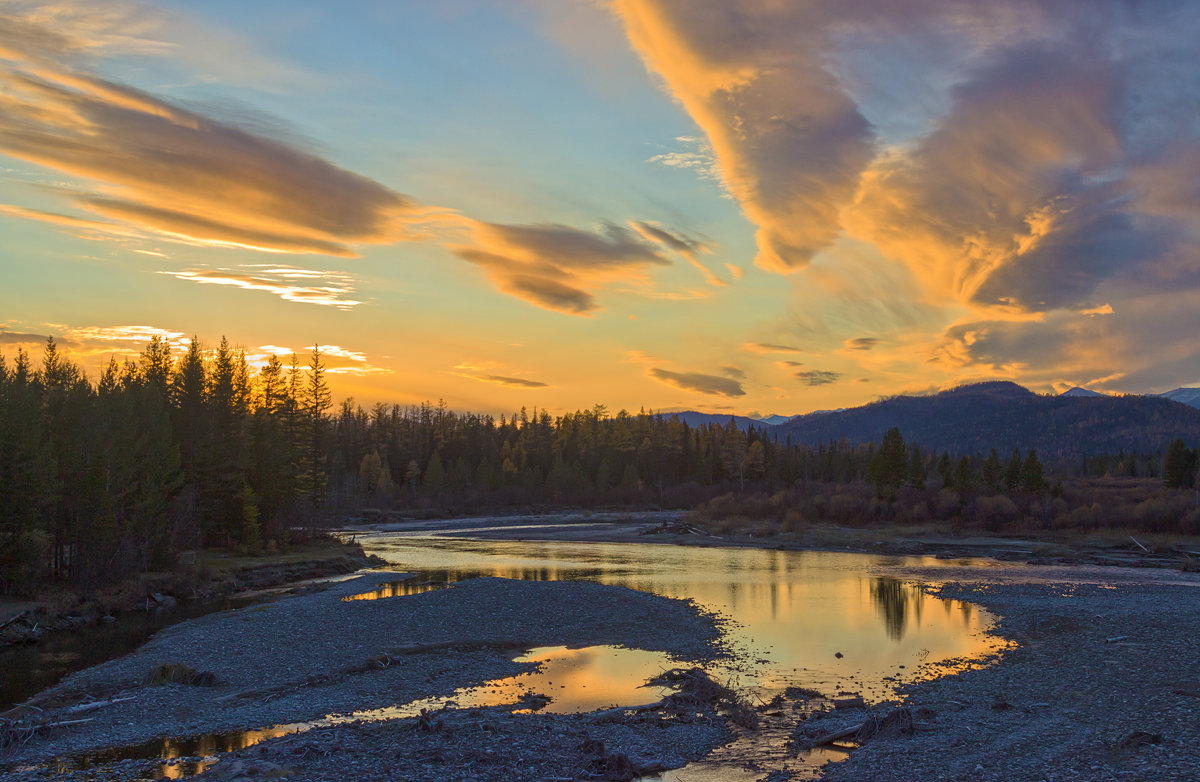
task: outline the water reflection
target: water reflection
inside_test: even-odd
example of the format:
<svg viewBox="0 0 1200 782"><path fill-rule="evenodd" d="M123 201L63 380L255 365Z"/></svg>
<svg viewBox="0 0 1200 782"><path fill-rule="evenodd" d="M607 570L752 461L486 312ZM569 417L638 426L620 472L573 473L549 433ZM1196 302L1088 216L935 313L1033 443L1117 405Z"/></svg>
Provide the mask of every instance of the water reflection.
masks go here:
<svg viewBox="0 0 1200 782"><path fill-rule="evenodd" d="M888 577L874 578L871 588L871 595L882 618L889 637L896 642L903 638L910 612L919 624L925 597L924 592L915 587L906 585L897 579Z"/></svg>
<svg viewBox="0 0 1200 782"><path fill-rule="evenodd" d="M535 711L560 714L582 713L619 705L636 705L657 701L670 692L668 688L646 684L673 664L665 653L608 646L573 648L558 646L536 648L514 659L518 662L537 665L536 670L487 682L479 686L459 689L447 696L425 698L397 706L330 715L318 720L278 725L261 729L207 734L185 738L159 738L140 744L60 760L56 770L62 774L125 760L163 759L164 763L157 768L157 776L173 780L198 775L217 762L217 755L248 748L267 740L316 728L361 721L384 721L418 716L423 710L436 710L448 704L461 708L517 705L516 713ZM549 699L535 699L530 696L545 696Z"/></svg>
<svg viewBox="0 0 1200 782"><path fill-rule="evenodd" d="M381 556L395 569L420 573L416 579L386 583L350 599L369 600L414 595L480 575L527 580L589 580L692 601L737 622L729 631L740 652L737 661L712 672L742 689L750 698L766 701L789 686L812 688L828 695L855 691L871 702L891 696L896 682L953 670L945 665L919 669L919 663L976 659L998 647L983 631L991 618L968 604L931 597L917 587L873 573L879 566L908 565L930 568L942 563L934 558L895 559L858 554L688 547L647 544L477 540L389 533L358 536L367 553ZM439 709L448 700L461 707L515 704L532 693L550 696L549 704L528 703L558 713L584 712L613 705L636 705L656 701L664 691L644 687L645 680L673 665L662 653L607 647L576 649L554 647L534 650L517 660L541 665L539 671L494 681L444 697L264 729L179 740L157 740L137 748L120 750L109 758L166 758L161 774L174 779L202 771L207 761L169 762L174 758L201 758L300 730L349 721L391 719L419 714L421 708ZM663 779L691 779L698 769L667 773ZM731 779L729 766L714 768L714 779ZM88 764L107 762L102 754L85 760Z"/></svg>
<svg viewBox="0 0 1200 782"><path fill-rule="evenodd" d="M368 552L382 557L398 569L421 572L424 579L453 581L476 575L535 580L588 580L686 599L737 621L734 638L754 651L747 657L767 661L752 672L736 672L742 682L766 699L788 685L854 688L868 698L886 696L898 678L911 677L920 661L981 655L996 647L982 632L991 619L968 604L931 597L918 587L872 573L877 567L901 565L935 567L943 563L933 558L902 558L831 552L795 552L755 549L682 547L657 544L483 540L396 533L375 533L357 538Z"/></svg>
<svg viewBox="0 0 1200 782"><path fill-rule="evenodd" d="M450 584L445 581L410 579L386 582L378 585L372 590L342 598L343 602L375 600L414 595L445 588Z"/></svg>

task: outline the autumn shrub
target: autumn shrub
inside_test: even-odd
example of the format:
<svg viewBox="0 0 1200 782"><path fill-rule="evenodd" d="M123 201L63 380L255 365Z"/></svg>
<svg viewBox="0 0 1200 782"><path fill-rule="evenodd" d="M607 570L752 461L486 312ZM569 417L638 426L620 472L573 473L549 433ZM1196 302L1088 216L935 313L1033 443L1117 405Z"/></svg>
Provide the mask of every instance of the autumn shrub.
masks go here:
<svg viewBox="0 0 1200 782"><path fill-rule="evenodd" d="M1180 532L1187 535L1200 535L1200 507L1196 507L1184 515L1180 522Z"/></svg>
<svg viewBox="0 0 1200 782"><path fill-rule="evenodd" d="M1149 532L1165 532L1170 530L1170 524L1167 504L1162 499L1152 498L1140 502L1134 509L1134 519L1138 528Z"/></svg>
<svg viewBox="0 0 1200 782"><path fill-rule="evenodd" d="M807 522L804 516L799 510L793 508L787 510L782 521L782 525L785 530L789 532L799 532L807 526Z"/></svg>
<svg viewBox="0 0 1200 782"><path fill-rule="evenodd" d="M828 499L828 517L832 520L840 522L848 522L861 519L865 515L868 508L868 501L852 492L838 492Z"/></svg>
<svg viewBox="0 0 1200 782"><path fill-rule="evenodd" d="M1014 520L1020 515L1020 511L1016 504L1008 497L1004 495L978 497L974 504L974 518L981 522L989 529L998 529L1005 524Z"/></svg>
<svg viewBox="0 0 1200 782"><path fill-rule="evenodd" d="M959 494L952 489L943 488L938 491L935 508L935 518L942 520L947 520L958 516L961 508L961 498Z"/></svg>

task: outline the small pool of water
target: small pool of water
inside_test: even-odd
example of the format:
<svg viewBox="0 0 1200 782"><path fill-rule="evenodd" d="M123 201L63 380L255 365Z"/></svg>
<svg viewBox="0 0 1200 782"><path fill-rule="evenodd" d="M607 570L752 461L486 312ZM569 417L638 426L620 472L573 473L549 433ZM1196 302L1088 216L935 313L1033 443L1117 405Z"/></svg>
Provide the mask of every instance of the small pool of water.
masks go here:
<svg viewBox="0 0 1200 782"><path fill-rule="evenodd" d="M79 629L52 632L36 644L14 645L0 649L0 707L0 713L56 684L70 674L131 652L143 645L157 632L163 628L217 611L240 608L255 602L252 598L242 599L220 598L181 601L174 609L162 612L129 612L117 614L110 621Z"/></svg>
<svg viewBox="0 0 1200 782"><path fill-rule="evenodd" d="M670 692L669 688L646 684L652 678L674 666L664 653L607 646L572 648L558 646L537 648L515 658L516 662L537 664L537 670L484 683L475 687L463 688L443 697L421 699L398 706L330 715L318 720L277 725L260 729L207 734L182 738L159 738L137 745L61 759L57 766L60 773L96 767L116 761L162 759L163 763L155 769L151 778L179 779L199 774L216 762L218 755L247 748L267 740L317 728L359 721L385 721L419 716L423 710L434 711L445 707L466 708L515 705L518 713L536 711L561 714L582 713L614 706L653 703Z"/></svg>

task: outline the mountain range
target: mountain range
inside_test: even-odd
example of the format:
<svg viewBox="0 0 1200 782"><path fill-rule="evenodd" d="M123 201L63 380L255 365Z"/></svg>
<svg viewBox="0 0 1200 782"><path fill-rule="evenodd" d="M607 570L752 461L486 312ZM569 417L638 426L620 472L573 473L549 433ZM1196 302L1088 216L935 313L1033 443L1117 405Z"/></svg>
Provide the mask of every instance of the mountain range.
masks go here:
<svg viewBox="0 0 1200 782"><path fill-rule="evenodd" d="M1109 396L1077 387L1059 395L1038 395L1012 382L990 382L968 385L927 396L896 396L855 408L798 415L776 424L748 417L733 417L739 428L757 427L776 439L799 445L816 445L844 439L852 443L880 442L887 429L897 426L906 439L928 449L959 454L987 453L993 448L1006 457L1014 449L1036 449L1043 459L1054 461L1074 460L1086 455L1161 452L1177 436L1192 445L1200 444L1200 389L1183 388L1160 395ZM709 424L727 425L731 417L690 411L676 414L691 426Z"/></svg>

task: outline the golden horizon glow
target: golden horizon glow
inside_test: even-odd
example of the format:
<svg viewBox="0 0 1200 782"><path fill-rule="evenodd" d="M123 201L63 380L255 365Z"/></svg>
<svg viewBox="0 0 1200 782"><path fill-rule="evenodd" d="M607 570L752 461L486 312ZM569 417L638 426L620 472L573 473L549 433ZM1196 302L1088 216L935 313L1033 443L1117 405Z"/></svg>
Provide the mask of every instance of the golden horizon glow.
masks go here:
<svg viewBox="0 0 1200 782"><path fill-rule="evenodd" d="M1200 298L1200 134L1182 109L1197 98L1191 50L1200 10L1164 5L1118 25L1081 9L1028 0L951 7L929 3L788 4L715 0L611 0L499 6L463 1L470 14L352 2L337 12L309 2L294 24L282 25L270 9L116 0L80 4L0 0L0 221L5 229L0 354L37 353L50 334L94 375L110 356L133 356L139 341L113 336L128 324L246 346L337 344L361 357L337 363L335 394L366 404L444 399L455 409L494 413L532 405L559 412L593 406L790 415L986 379L1010 379L1045 393L1079 385L1107 392L1157 392L1200 383L1200 350L1189 337Z"/></svg>

